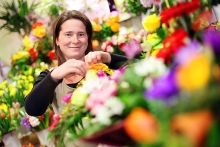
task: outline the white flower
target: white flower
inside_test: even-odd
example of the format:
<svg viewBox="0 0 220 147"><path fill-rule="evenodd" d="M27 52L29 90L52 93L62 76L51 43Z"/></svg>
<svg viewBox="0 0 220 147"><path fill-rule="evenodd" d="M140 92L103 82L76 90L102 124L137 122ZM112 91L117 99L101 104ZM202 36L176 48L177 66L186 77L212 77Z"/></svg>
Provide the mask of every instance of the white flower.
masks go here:
<svg viewBox="0 0 220 147"><path fill-rule="evenodd" d="M105 105L108 109L111 116L115 115L119 115L123 112L124 108L124 104L116 97L112 97L108 99L105 103Z"/></svg>
<svg viewBox="0 0 220 147"><path fill-rule="evenodd" d="M32 127L35 127L39 125L40 123L39 119L36 117L30 116L29 119L29 121Z"/></svg>
<svg viewBox="0 0 220 147"><path fill-rule="evenodd" d="M162 59L159 59L153 56L148 57L150 58L144 59L141 61L135 64L134 69L135 73L140 76L144 76L151 75L159 76L166 72L166 70L167 70L165 65Z"/></svg>
<svg viewBox="0 0 220 147"><path fill-rule="evenodd" d="M99 108L99 112L97 113L95 119L96 117L97 122L98 122L105 125L110 125L111 122L110 117L111 117L109 111L107 107L102 106L102 107Z"/></svg>

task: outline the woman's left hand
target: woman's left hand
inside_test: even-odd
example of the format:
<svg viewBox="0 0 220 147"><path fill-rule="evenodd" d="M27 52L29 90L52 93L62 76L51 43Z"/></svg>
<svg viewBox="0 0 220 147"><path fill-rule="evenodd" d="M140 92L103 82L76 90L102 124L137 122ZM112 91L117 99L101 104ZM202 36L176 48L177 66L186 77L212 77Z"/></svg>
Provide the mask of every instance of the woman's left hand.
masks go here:
<svg viewBox="0 0 220 147"><path fill-rule="evenodd" d="M101 51L92 51L94 52L89 52L85 57L85 62L87 66L89 66L93 64L100 63L110 63L111 59L111 57L109 53Z"/></svg>

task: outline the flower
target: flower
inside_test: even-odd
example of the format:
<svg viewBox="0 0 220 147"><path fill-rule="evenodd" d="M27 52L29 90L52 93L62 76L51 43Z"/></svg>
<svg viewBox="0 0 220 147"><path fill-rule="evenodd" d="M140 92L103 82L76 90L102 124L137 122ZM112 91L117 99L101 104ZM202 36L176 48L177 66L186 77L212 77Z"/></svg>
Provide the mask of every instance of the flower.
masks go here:
<svg viewBox="0 0 220 147"><path fill-rule="evenodd" d="M142 24L145 29L146 30L152 32L153 32L159 28L161 24L160 22L161 20L160 21L161 18L156 16L156 14L153 14L151 15L147 17L146 17L145 21L142 22Z"/></svg>
<svg viewBox="0 0 220 147"><path fill-rule="evenodd" d="M124 127L127 134L133 139L138 142L143 143L151 143L158 139L159 135L159 129L158 120L149 112L143 108L139 107L135 107L125 119L124 123Z"/></svg>
<svg viewBox="0 0 220 147"><path fill-rule="evenodd" d="M33 32L33 33L36 37L43 38L46 34L46 30L44 26L43 27L43 23L39 22L37 22L32 26Z"/></svg>

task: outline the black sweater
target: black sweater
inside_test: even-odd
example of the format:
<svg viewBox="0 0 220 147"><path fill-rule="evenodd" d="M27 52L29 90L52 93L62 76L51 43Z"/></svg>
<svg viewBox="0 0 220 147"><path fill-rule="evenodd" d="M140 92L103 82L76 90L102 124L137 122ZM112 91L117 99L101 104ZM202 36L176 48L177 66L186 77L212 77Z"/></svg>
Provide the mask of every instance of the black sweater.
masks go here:
<svg viewBox="0 0 220 147"><path fill-rule="evenodd" d="M27 113L28 114L32 116L38 116L44 114L44 113L49 105L52 101L55 89L62 80L58 81L60 82L56 82L51 78L50 71L48 70L44 70L46 71L41 72L37 79L34 83L34 86L30 93L25 97L24 105ZM127 59L125 56L115 55L117 54L111 54L111 63L107 65L112 69L117 69L128 60Z"/></svg>

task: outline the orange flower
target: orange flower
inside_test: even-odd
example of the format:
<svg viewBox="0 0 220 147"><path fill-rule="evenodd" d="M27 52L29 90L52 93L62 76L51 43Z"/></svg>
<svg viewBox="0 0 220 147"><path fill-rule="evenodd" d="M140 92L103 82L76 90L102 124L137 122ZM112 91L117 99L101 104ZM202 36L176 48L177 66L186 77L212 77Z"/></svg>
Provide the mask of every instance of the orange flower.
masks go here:
<svg viewBox="0 0 220 147"><path fill-rule="evenodd" d="M211 112L208 110L199 110L199 111L188 113L179 114L173 117L173 118L171 121L171 127L172 131L183 134L184 135L193 143L197 146L200 146L204 144L205 138L211 125L212 125L213 120L213 116Z"/></svg>
<svg viewBox="0 0 220 147"><path fill-rule="evenodd" d="M103 70L103 71L108 69L108 66L102 63L97 63L92 65L91 66L90 64L89 69L97 71L102 70Z"/></svg>
<svg viewBox="0 0 220 147"><path fill-rule="evenodd" d="M97 24L93 25L93 30L96 32L98 32L102 30L102 26L100 24Z"/></svg>
<svg viewBox="0 0 220 147"><path fill-rule="evenodd" d="M152 143L156 141L158 137L159 133L159 127L157 119L150 113L146 110L144 108L136 107L131 112L127 117L124 122L124 128L127 134L134 140L141 143Z"/></svg>
<svg viewBox="0 0 220 147"><path fill-rule="evenodd" d="M96 18L92 20L97 23L99 22L99 18L97 16Z"/></svg>
<svg viewBox="0 0 220 147"><path fill-rule="evenodd" d="M99 41L97 40L92 40L92 46L93 50L96 50L99 45Z"/></svg>
<svg viewBox="0 0 220 147"><path fill-rule="evenodd" d="M113 32L118 32L120 28L120 24L118 23L113 23L110 27Z"/></svg>

